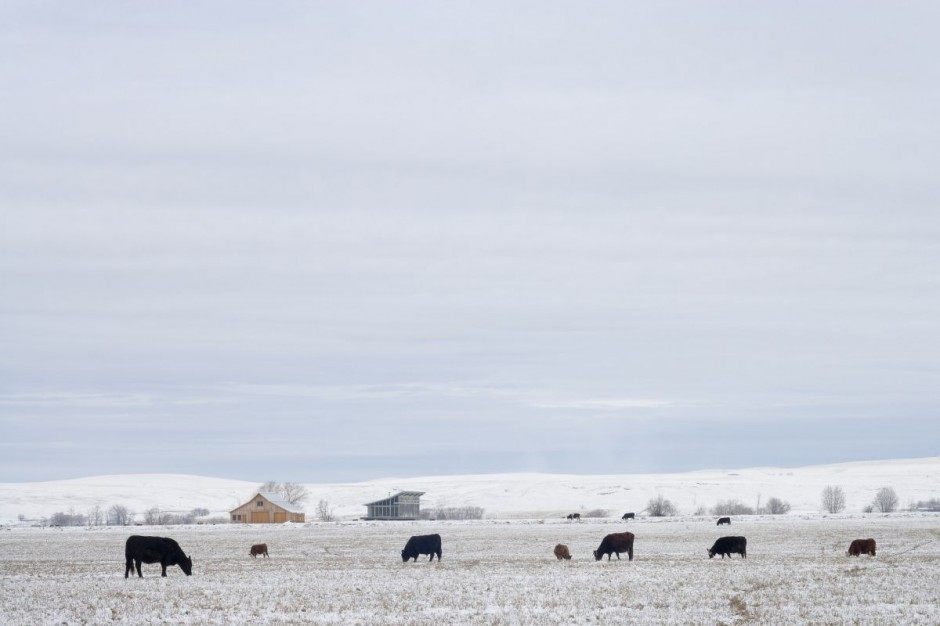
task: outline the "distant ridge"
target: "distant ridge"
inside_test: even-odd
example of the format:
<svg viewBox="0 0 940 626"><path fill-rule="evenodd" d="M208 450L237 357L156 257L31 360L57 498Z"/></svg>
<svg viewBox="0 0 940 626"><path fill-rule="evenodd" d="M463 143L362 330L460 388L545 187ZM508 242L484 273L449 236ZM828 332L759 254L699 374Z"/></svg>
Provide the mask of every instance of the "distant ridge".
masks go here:
<svg viewBox="0 0 940 626"><path fill-rule="evenodd" d="M365 513L362 504L398 490L415 489L427 492L422 501L422 507L469 505L482 506L488 514L512 517L554 515L564 511L599 508L617 511L643 511L649 498L662 493L678 506L681 513L690 514L701 506L709 507L719 500L735 498L751 506L774 495L790 502L794 512L818 512L820 491L827 484L841 485L846 492L848 511L857 512L871 501L879 486L892 486L899 495L902 508L917 500L940 498L940 457L852 462L789 468L764 467L728 470L702 470L680 473L601 475L523 473L389 478L354 483L306 484L311 496L305 505L310 519L319 499L328 500L340 517L355 518ZM186 511L199 506L223 513L243 502L262 483L182 474L126 474L29 483L0 483L0 521L11 521L21 514L29 518L45 517L57 511L84 512L95 505L122 504L139 513L154 506L166 511Z"/></svg>

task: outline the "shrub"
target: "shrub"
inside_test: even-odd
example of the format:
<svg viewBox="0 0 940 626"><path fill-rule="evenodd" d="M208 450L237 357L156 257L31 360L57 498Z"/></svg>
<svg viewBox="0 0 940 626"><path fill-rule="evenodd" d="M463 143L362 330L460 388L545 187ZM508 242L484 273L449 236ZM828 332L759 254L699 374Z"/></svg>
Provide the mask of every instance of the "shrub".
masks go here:
<svg viewBox="0 0 940 626"><path fill-rule="evenodd" d="M459 520L482 519L484 515L484 510L482 507L470 506L463 506L459 507L441 507L422 510L419 516L423 519L452 520Z"/></svg>
<svg viewBox="0 0 940 626"><path fill-rule="evenodd" d="M652 517L665 517L678 515L678 509L672 502L660 494L654 498L650 499L647 506L647 512Z"/></svg>
<svg viewBox="0 0 940 626"><path fill-rule="evenodd" d="M909 509L912 511L917 511L940 512L940 499L936 498L931 498L930 500L924 501L919 501L910 505Z"/></svg>
<svg viewBox="0 0 940 626"><path fill-rule="evenodd" d="M788 513L792 506L787 502L775 497L772 497L768 499L765 509L767 513L775 515Z"/></svg>
<svg viewBox="0 0 940 626"><path fill-rule="evenodd" d="M326 522L334 521L335 517L332 509L327 501L320 499L317 505L316 514L318 520Z"/></svg>
<svg viewBox="0 0 940 626"><path fill-rule="evenodd" d="M48 519L48 524L52 526L84 526L87 520L86 516L70 510L69 512L56 512Z"/></svg>
<svg viewBox="0 0 940 626"><path fill-rule="evenodd" d="M712 514L725 516L734 515L754 515L754 509L746 505L735 499L730 499L730 500L718 502L712 509Z"/></svg>

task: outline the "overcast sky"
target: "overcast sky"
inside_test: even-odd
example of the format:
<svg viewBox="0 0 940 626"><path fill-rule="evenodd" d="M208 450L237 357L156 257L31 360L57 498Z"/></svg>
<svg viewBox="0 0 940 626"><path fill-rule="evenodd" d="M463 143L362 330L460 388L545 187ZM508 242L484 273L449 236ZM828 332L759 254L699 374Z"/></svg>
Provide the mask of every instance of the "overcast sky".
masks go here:
<svg viewBox="0 0 940 626"><path fill-rule="evenodd" d="M356 480L382 476L530 470L577 473L663 471L936 455L940 449L940 46L937 3L511 3L72 3L4 1L0 15L0 481L40 480L109 473L185 472L250 479Z"/></svg>

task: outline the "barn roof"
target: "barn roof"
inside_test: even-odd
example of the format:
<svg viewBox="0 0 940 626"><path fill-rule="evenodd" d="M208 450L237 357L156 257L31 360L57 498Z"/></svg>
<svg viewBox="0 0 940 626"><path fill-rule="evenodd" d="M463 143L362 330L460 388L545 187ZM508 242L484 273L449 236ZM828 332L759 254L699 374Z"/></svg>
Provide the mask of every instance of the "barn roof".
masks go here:
<svg viewBox="0 0 940 626"><path fill-rule="evenodd" d="M263 491L259 491L246 502L235 509L237 509L251 503L257 496L261 496L276 506L292 513L304 513L304 510L297 505L290 503L274 492Z"/></svg>
<svg viewBox="0 0 940 626"><path fill-rule="evenodd" d="M425 494L425 492L413 491L402 491L383 499L372 502L365 503L365 506L378 505L382 504L387 503L403 495L414 496L420 496Z"/></svg>

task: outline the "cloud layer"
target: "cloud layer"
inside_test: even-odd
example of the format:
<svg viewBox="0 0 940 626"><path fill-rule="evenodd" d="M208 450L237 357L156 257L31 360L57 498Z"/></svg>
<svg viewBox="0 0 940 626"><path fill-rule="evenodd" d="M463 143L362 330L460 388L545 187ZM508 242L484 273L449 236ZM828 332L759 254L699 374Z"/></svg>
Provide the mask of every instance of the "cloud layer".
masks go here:
<svg viewBox="0 0 940 626"><path fill-rule="evenodd" d="M507 470L618 472L935 454L940 310L939 101L935 5L873 6L607 5L588 12L562 4L391 6L301 3L275 7L239 3L69 6L6 3L0 12L0 360L0 478L19 480L126 471L179 471L259 479L244 458L296 480L347 480L393 474Z"/></svg>

